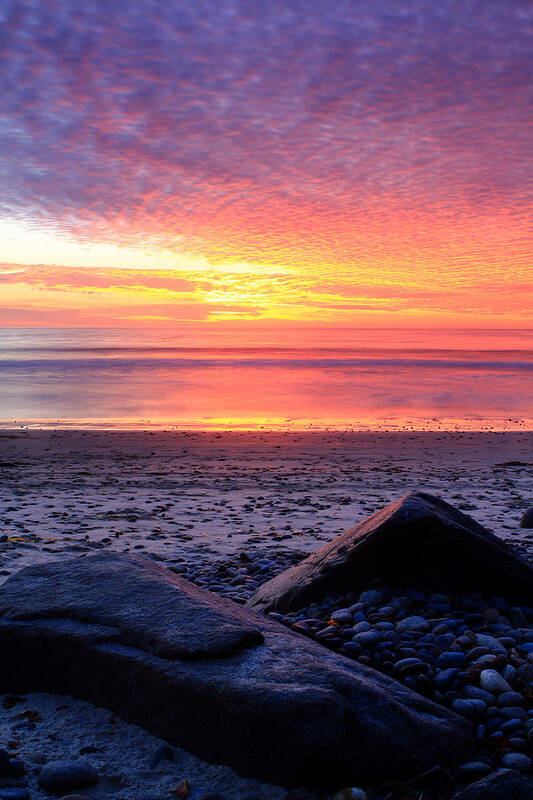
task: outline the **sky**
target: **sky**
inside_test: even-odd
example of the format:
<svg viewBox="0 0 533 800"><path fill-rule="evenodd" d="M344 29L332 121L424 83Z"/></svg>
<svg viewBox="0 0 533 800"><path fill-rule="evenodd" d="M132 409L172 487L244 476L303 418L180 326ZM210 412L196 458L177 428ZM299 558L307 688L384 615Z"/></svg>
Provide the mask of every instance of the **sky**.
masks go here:
<svg viewBox="0 0 533 800"><path fill-rule="evenodd" d="M311 326L533 328L531 241L532 4L520 0L429 0L357 2L353 0L173 0L2 0L0 16L0 326L222 326L306 329Z"/></svg>

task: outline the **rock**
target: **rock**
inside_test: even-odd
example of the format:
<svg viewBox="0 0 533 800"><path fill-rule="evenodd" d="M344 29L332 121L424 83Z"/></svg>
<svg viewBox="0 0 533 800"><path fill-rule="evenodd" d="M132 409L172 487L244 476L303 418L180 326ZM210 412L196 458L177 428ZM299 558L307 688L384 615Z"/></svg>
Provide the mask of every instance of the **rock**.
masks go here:
<svg viewBox="0 0 533 800"><path fill-rule="evenodd" d="M460 651L446 651L441 653L436 662L437 669L459 668L463 667L466 659L464 653Z"/></svg>
<svg viewBox="0 0 533 800"><path fill-rule="evenodd" d="M472 718L478 717L484 714L487 709L486 703L482 700L478 699L466 699L458 698L452 702L452 708L455 712L467 717Z"/></svg>
<svg viewBox="0 0 533 800"><path fill-rule="evenodd" d="M367 606L377 605L383 602L383 597L382 593L378 590L368 590L361 593L360 598L360 602Z"/></svg>
<svg viewBox="0 0 533 800"><path fill-rule="evenodd" d="M424 617L418 616L409 616L399 621L396 626L397 632L402 633L408 631L427 631L431 627L429 622Z"/></svg>
<svg viewBox="0 0 533 800"><path fill-rule="evenodd" d="M533 507L526 510L523 514L520 521L519 526L522 528L533 528Z"/></svg>
<svg viewBox="0 0 533 800"><path fill-rule="evenodd" d="M519 772L526 773L530 771L532 762L530 758L522 753L512 752L503 755L501 760L504 767L515 770Z"/></svg>
<svg viewBox="0 0 533 800"><path fill-rule="evenodd" d="M332 590L360 592L371 579L378 577L391 586L408 585L456 594L477 591L493 595L497 593L520 604L531 605L533 596L533 567L493 534L472 519L438 498L428 494L417 492L408 495L373 515L335 539L297 565L279 574L259 588L247 603L250 607L263 611L284 611L303 606Z"/></svg>
<svg viewBox="0 0 533 800"><path fill-rule="evenodd" d="M477 644L487 649L492 655L507 655L507 650L496 637L486 634L477 633L476 636L476 640Z"/></svg>
<svg viewBox="0 0 533 800"><path fill-rule="evenodd" d="M460 766L456 771L456 777L462 782L474 781L486 776L492 772L492 767L487 763L480 761L473 762L468 762Z"/></svg>
<svg viewBox="0 0 533 800"><path fill-rule="evenodd" d="M163 566L140 556L103 553L24 568L0 587L0 684L9 691L41 691L68 694L108 708L129 722L140 725L171 744L178 745L208 761L228 764L241 773L283 786L331 784L333 775L338 787L383 777L385 763L390 776L412 775L436 764L464 760L472 744L469 725L450 711L423 698L401 684L285 628L277 622L188 583Z"/></svg>
<svg viewBox="0 0 533 800"><path fill-rule="evenodd" d="M507 769L501 769L482 779L453 795L452 800L530 800L533 796L533 782L529 780L516 771Z"/></svg>
<svg viewBox="0 0 533 800"><path fill-rule="evenodd" d="M58 794L74 789L80 789L92 786L99 782L99 778L98 774L91 764L84 760L65 760L52 760L43 767L39 775L38 781L40 786L47 791Z"/></svg>
<svg viewBox="0 0 533 800"><path fill-rule="evenodd" d="M496 670L490 669L484 669L480 674L480 685L483 690L498 695L505 692L511 692L512 688L508 683Z"/></svg>

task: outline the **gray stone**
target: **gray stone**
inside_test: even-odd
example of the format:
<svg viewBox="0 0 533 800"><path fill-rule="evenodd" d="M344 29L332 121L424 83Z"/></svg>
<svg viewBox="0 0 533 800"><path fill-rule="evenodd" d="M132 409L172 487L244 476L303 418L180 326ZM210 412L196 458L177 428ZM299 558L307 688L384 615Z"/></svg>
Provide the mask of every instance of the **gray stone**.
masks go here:
<svg viewBox="0 0 533 800"><path fill-rule="evenodd" d="M389 678L339 655L261 615L186 582L165 567L142 557L104 553L25 568L11 577L0 587L0 684L9 692L45 691L69 694L108 708L171 743L182 747L208 761L228 764L240 772L280 785L329 784L334 776L338 786L384 778L384 763L391 777L416 774L436 764L463 760L471 745L470 727L462 719Z"/></svg>
<svg viewBox="0 0 533 800"><path fill-rule="evenodd" d="M408 631L426 631L430 629L431 625L424 617L414 615L405 618L399 621L396 626L397 631L401 633Z"/></svg>
<svg viewBox="0 0 533 800"><path fill-rule="evenodd" d="M502 761L502 765L507 768L513 769L519 772L526 773L530 771L532 762L529 757L522 753L514 752L503 754Z"/></svg>
<svg viewBox="0 0 533 800"><path fill-rule="evenodd" d="M477 633L476 636L476 641L479 646L484 646L492 655L507 655L507 651L506 649L497 638L488 634Z"/></svg>
<svg viewBox="0 0 533 800"><path fill-rule="evenodd" d="M492 772L492 767L487 763L480 761L476 761L474 762L469 762L461 765L456 771L456 775L459 780L466 782L473 781L486 776Z"/></svg>
<svg viewBox="0 0 533 800"><path fill-rule="evenodd" d="M500 695L498 694L511 692L512 688L508 683L496 670L490 669L485 669L480 674L480 685L482 689L493 694Z"/></svg>
<svg viewBox="0 0 533 800"><path fill-rule="evenodd" d="M302 606L332 590L359 592L373 578L378 577L391 586L408 585L454 593L480 591L493 595L497 593L520 604L533 605L533 567L490 531L442 500L429 494L417 492L410 494L373 515L338 537L297 565L281 573L260 587L247 603L252 607L264 611L285 611Z"/></svg>
<svg viewBox="0 0 533 800"><path fill-rule="evenodd" d="M47 791L54 793L59 794L73 790L85 788L95 785L99 780L98 774L91 764L84 760L52 760L42 768L38 780L40 786Z"/></svg>
<svg viewBox="0 0 533 800"><path fill-rule="evenodd" d="M453 795L452 800L532 800L533 794L533 782L515 771L508 769L501 769L482 779Z"/></svg>

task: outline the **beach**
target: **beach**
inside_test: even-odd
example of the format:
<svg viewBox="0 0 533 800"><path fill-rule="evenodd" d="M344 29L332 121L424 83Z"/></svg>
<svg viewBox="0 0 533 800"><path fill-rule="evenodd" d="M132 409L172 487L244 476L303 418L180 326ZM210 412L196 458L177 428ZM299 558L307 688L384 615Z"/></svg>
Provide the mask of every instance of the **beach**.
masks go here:
<svg viewBox="0 0 533 800"><path fill-rule="evenodd" d="M231 560L240 551L257 552L281 566L310 552L414 488L430 492L457 506L522 552L533 553L533 534L518 525L522 512L533 503L533 432L478 433L412 432L387 433L339 432L288 433L124 431L3 430L0 434L0 506L1 534L8 539L2 544L0 572L2 578L26 565L103 549L137 552L183 570L184 575L193 579L215 562ZM244 590L234 587L236 597Z"/></svg>
<svg viewBox="0 0 533 800"><path fill-rule="evenodd" d="M415 489L437 495L473 517L528 558L533 558L533 532L519 527L520 516L533 502L533 432L394 432L210 432L4 429L0 434L0 574L2 582L22 567L106 550L139 554L164 564L183 577L242 604L259 585L389 503ZM90 797L141 800L170 797L182 779L189 780L192 800L212 791L235 800L284 800L287 790L240 777L230 769L207 764L178 747L160 758L162 742L143 730L85 702L53 695L32 694L14 701L5 696L0 736L28 767L32 799L49 796L37 786L37 773L44 760L86 754L98 771L100 783L83 793Z"/></svg>

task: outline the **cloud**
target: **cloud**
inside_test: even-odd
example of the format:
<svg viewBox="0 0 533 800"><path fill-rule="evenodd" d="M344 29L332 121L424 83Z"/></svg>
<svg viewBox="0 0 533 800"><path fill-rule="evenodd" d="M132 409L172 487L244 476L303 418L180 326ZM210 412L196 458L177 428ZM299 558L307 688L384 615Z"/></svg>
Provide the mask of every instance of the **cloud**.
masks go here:
<svg viewBox="0 0 533 800"><path fill-rule="evenodd" d="M72 298L89 295L115 315L117 294L148 306L138 317L155 320L167 314L147 311L154 300L219 309L206 314L271 315L349 320L357 313L456 314L531 320L526 288L530 281L528 250L530 195L529 169L530 45L528 30L533 10L520 0L497 3L458 0L354 3L349 0L273 0L269 3L143 0L84 0L4 0L0 7L0 216L45 228L90 247L96 242L163 248L206 263L200 277L184 270L154 270L80 269L61 265L5 266L0 272L3 292L20 287L19 308L29 290L40 291L42 304L47 293L63 293Z"/></svg>
<svg viewBox="0 0 533 800"><path fill-rule="evenodd" d="M88 0L81 6L73 0L6 0L1 9L2 202L6 213L37 218L87 237L112 236L121 241L150 236L170 241L183 234L191 247L222 253L256 251L265 228L270 231L264 244L275 260L285 243L293 244L304 231L312 245L321 247L325 238L333 255L342 258L343 242L332 243L338 218L364 216L377 205L431 209L444 217L456 214L458 204L468 215L503 206L522 214L529 143L524 121L528 104L530 49L527 32L528 8L519 0L498 4L419 0L393 5L384 1L364 5L323 0L252 4L242 1L182 3Z"/></svg>

